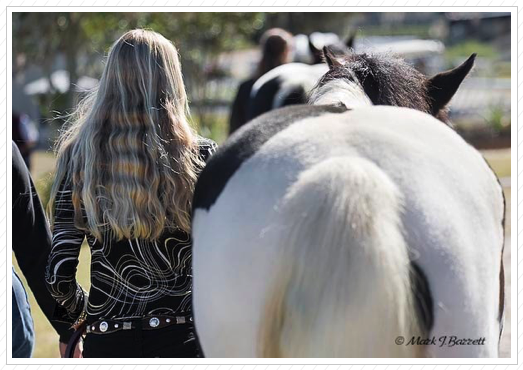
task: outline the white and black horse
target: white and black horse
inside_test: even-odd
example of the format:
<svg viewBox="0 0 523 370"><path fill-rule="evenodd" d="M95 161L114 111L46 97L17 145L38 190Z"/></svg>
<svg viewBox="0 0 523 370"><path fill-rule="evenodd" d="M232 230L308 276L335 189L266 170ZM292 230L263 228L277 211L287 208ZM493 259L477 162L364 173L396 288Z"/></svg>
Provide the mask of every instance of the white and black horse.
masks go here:
<svg viewBox="0 0 523 370"><path fill-rule="evenodd" d="M311 64L296 62L282 65L273 69L262 76L255 82L251 91L247 109L247 115L249 121L268 111L286 106L292 105L305 104L307 101L309 93L328 69L324 62L322 49L317 47L309 36L308 43L308 47L312 62ZM355 34L353 34L343 42L339 41L333 44L328 45L329 49L336 54L342 54L350 50L354 44Z"/></svg>
<svg viewBox="0 0 523 370"><path fill-rule="evenodd" d="M458 68L427 78L398 59L379 55L351 54L340 60L327 54L329 68L312 95L310 105L286 107L264 114L235 133L208 162L197 183L194 199L193 224L194 315L197 332L206 357L496 357L502 324L503 303L502 260L504 203L501 186L481 155L446 124L445 108L474 63L474 55Z"/></svg>

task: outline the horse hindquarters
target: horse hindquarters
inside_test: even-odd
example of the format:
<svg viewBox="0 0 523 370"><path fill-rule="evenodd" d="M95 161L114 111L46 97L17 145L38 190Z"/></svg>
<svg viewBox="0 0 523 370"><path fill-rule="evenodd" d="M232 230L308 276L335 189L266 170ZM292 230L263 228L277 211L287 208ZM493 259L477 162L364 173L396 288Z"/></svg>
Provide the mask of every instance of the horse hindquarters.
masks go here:
<svg viewBox="0 0 523 370"><path fill-rule="evenodd" d="M401 194L389 177L370 161L356 157L337 157L323 161L302 173L288 191L281 206L281 218L284 222L278 248L281 252L278 272L267 300L260 327L260 342L259 355L267 357L414 357L422 355L415 346L396 345L395 340L398 336L408 337L421 334L414 309L409 277L409 260L400 222Z"/></svg>

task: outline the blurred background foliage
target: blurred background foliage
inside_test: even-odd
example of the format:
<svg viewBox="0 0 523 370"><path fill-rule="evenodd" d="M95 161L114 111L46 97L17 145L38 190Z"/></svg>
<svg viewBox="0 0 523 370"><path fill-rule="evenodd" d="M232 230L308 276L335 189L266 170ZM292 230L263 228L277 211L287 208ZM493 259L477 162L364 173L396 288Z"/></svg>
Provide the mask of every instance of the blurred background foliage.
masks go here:
<svg viewBox="0 0 523 370"><path fill-rule="evenodd" d="M38 77L46 87L30 94L37 111L35 119L44 125L49 122L53 127L48 133L48 146L52 143L62 122L59 118L71 110L85 87L93 86L102 71L104 58L111 44L128 29L145 28L155 30L174 42L180 52L183 72L190 100L194 123L201 133L221 142L227 137L228 107L233 98L239 80L246 77L256 62L256 46L262 33L271 27L281 27L295 34L309 35L315 32L333 32L343 39L357 30L357 40L366 40L378 36L402 38L409 37L442 41L446 45L439 64L441 68L453 67L474 52L479 54L475 75L479 77L498 78L510 78L510 15L506 23L506 13L326 13L299 12L289 13L267 12L244 12L137 13L129 12L116 13L102 12L71 13L65 12L48 13L29 12L13 14L13 77L22 87ZM65 71L64 78L53 77L57 70ZM249 57L239 54L243 50L253 50ZM489 112L482 114L484 120L489 120ZM227 57L228 52L237 56ZM502 121L507 123L506 116Z"/></svg>
<svg viewBox="0 0 523 370"><path fill-rule="evenodd" d="M72 88L61 94L53 84L51 76L57 55L63 55L70 85L76 85L80 76L84 75L96 77L100 75L104 65L98 62L107 52L111 44L128 29L143 28L155 30L173 41L179 50L183 50L181 59L188 89L194 99L203 98L205 91L205 81L209 74L207 68L219 53L244 47L252 43L253 36L263 27L264 15L261 13L176 13L175 17L172 13L15 13L13 19L13 33L16 37L13 47L13 69L15 76L31 65L37 65L41 67L50 84L49 92L40 97L41 113L45 116L50 112L62 113L74 106L76 94Z"/></svg>

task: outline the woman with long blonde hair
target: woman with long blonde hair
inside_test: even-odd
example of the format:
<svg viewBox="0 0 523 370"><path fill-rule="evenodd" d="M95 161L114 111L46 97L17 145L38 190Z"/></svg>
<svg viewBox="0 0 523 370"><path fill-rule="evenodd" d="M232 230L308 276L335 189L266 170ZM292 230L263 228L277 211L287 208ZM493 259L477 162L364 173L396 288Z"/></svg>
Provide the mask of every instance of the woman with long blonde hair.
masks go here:
<svg viewBox="0 0 523 370"><path fill-rule="evenodd" d="M59 304L57 308L61 319L71 323L76 329L85 321L86 333L83 357L194 357L198 353L192 322L191 299L192 278L191 270L190 211L195 181L207 158L215 149L215 143L195 135L188 122L188 105L177 51L173 44L158 33L145 30L134 30L126 33L112 46L98 87L79 104L57 145L58 163L49 208L53 230L53 247L49 258L46 279L49 289ZM88 295L75 280L79 251L85 237L91 249L91 287Z"/></svg>

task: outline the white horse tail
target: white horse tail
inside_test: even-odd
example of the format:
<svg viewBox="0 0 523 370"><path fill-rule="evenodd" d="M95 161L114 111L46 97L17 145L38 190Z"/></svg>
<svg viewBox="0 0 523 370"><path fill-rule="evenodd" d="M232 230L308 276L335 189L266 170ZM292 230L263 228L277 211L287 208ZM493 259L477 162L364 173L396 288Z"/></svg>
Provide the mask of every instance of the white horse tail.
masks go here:
<svg viewBox="0 0 523 370"><path fill-rule="evenodd" d="M282 254L277 262L277 272L271 285L260 325L260 355L264 357L415 357L423 355L419 345L406 345L410 339L421 334L410 281L410 264L401 222L402 196L397 186L378 166L364 158L353 156L328 159L306 170L289 189L281 205L281 214L284 220L278 247Z"/></svg>

